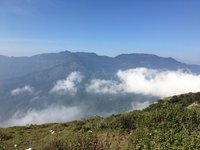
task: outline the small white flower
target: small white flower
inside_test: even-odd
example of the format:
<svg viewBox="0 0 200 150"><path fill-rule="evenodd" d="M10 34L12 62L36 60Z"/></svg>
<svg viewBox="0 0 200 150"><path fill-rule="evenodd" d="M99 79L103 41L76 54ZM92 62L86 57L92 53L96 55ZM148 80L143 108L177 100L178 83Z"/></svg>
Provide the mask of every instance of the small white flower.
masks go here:
<svg viewBox="0 0 200 150"><path fill-rule="evenodd" d="M51 133L52 135L55 134L55 131L52 131Z"/></svg>
<svg viewBox="0 0 200 150"><path fill-rule="evenodd" d="M87 131L90 133L93 133L93 131L91 130Z"/></svg>

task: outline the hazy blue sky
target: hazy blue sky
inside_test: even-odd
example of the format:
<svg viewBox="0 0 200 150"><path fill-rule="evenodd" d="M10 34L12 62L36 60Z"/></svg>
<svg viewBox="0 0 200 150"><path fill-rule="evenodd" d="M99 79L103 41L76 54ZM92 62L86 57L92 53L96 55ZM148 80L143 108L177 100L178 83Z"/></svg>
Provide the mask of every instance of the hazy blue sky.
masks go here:
<svg viewBox="0 0 200 150"><path fill-rule="evenodd" d="M142 53L151 53L163 56L170 56L193 63L200 63L200 1L198 0L0 0L0 54L5 55L12 55L16 56L31 55L39 53L54 52L66 50L75 51L91 51L100 54L114 56L120 53L131 53L135 52Z"/></svg>

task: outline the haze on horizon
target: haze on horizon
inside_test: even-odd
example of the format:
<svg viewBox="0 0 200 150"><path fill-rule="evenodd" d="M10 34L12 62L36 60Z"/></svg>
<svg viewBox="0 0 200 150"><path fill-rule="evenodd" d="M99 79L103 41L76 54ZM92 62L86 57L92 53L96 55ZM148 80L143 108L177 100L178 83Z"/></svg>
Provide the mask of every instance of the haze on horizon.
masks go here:
<svg viewBox="0 0 200 150"><path fill-rule="evenodd" d="M112 0L108 1L104 0L99 1L95 0L78 1L68 0L62 0L58 1L54 0L45 0L41 1L37 0L0 0L0 55L17 56L29 56L42 53L57 52L68 50L73 52L77 51L94 52L100 55L115 56L122 53L143 53L154 54L166 57L172 57L184 62L189 63L200 64L199 58L200 50L199 51L200 43L200 9L199 11L200 3L198 0L189 1L185 0L170 1L163 1L155 0L150 2L145 0L139 1L134 1L128 0L125 2Z"/></svg>

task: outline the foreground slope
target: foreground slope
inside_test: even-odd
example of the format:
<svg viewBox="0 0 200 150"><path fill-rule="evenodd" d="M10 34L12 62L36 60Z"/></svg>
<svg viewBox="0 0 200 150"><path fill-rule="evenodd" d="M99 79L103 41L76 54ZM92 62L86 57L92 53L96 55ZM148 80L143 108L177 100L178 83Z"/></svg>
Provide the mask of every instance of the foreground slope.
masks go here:
<svg viewBox="0 0 200 150"><path fill-rule="evenodd" d="M48 150L80 149L177 149L200 149L200 93L190 93L171 97L160 100L155 104L150 105L149 107L141 111L134 111L118 115L114 115L107 118L103 118L99 116L96 116L90 119L86 120L75 121L67 123L57 124L34 125L23 127L16 127L0 129L0 149L12 150L13 149L18 149L22 150L30 147L37 150L44 149Z"/></svg>

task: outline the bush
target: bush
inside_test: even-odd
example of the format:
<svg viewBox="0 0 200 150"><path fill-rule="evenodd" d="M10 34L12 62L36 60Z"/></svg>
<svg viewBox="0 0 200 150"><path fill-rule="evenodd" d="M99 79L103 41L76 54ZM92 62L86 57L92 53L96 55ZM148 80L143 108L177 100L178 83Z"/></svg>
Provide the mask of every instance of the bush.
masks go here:
<svg viewBox="0 0 200 150"><path fill-rule="evenodd" d="M69 148L66 143L60 140L55 140L53 141L52 141L46 145L45 145L43 149L46 150L64 150L69 149Z"/></svg>
<svg viewBox="0 0 200 150"><path fill-rule="evenodd" d="M12 137L9 133L5 133L1 131L0 132L0 141L5 141L11 139Z"/></svg>
<svg viewBox="0 0 200 150"><path fill-rule="evenodd" d="M132 130L136 128L134 118L133 119L132 115L129 114L125 114L121 116L116 120L116 124L120 129L128 131Z"/></svg>

